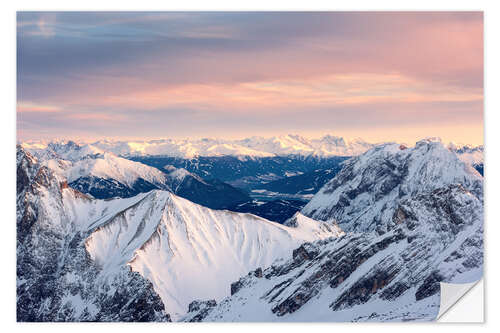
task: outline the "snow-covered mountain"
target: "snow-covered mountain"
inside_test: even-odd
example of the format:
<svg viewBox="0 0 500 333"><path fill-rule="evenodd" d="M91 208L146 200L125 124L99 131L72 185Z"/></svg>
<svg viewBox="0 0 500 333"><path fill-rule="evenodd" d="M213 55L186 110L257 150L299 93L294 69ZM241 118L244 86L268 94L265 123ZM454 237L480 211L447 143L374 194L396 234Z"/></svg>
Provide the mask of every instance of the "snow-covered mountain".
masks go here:
<svg viewBox="0 0 500 333"><path fill-rule="evenodd" d="M113 181L124 188L133 189L139 181L153 188L161 188L168 189L168 182L166 174L155 168L119 157L112 153L104 151L92 145L87 144L83 145L79 145L72 141L65 143L49 143L46 148L27 149L42 162L42 164L48 167L61 177L65 178L69 184L77 182L82 182L82 179L103 180ZM88 185L96 187L98 183Z"/></svg>
<svg viewBox="0 0 500 333"><path fill-rule="evenodd" d="M232 156L261 158L266 157L294 155L326 157L335 156L357 156L381 143L369 143L360 138L349 141L337 136L326 135L318 139L289 134L280 136L267 137L260 137L256 136L243 139L219 139L215 138L193 139L168 139L124 141L114 140L82 141L77 144L73 141L57 140L52 141L34 140L20 143L23 147L32 153L39 152L55 152L66 159L71 159L71 149L77 147L84 147L82 153L92 154L92 151L104 151L113 153L119 156L165 156L189 159L196 157ZM475 146L464 144L458 144L451 142L446 146L451 150L455 151L464 161L470 164L483 164L483 146Z"/></svg>
<svg viewBox="0 0 500 333"><path fill-rule="evenodd" d="M245 202L250 199L245 193L229 185L217 180L204 180L182 168L177 168L168 165L160 169L120 157L110 152L106 152L90 144L80 145L70 141L66 143L52 143L45 147L30 148L30 152L39 158L42 163L68 182L69 186L83 193L89 194L96 198L105 199L116 197L130 197L156 189L171 191L183 197L212 208L227 208Z"/></svg>
<svg viewBox="0 0 500 333"><path fill-rule="evenodd" d="M166 174L156 169L140 163L121 158L111 153L106 152L98 155L89 155L77 160L70 160L68 164L68 160L52 159L45 162L48 167L57 172L59 172L66 178L70 184L77 182L81 183L83 179L106 179L115 181L127 188L132 189L142 182L152 188L170 189L168 185L169 180Z"/></svg>
<svg viewBox="0 0 500 333"><path fill-rule="evenodd" d="M120 268L103 278L102 269L90 259L85 249L85 240L91 233L90 223L106 212L111 213L131 204L131 199L124 199L112 202L92 199L66 186L66 180L58 177L52 170L40 164L34 156L18 147L17 154L17 199L16 203L17 225L17 321L165 321L170 319L161 300L154 290L150 282L125 267Z"/></svg>
<svg viewBox="0 0 500 333"><path fill-rule="evenodd" d="M460 184L468 191L478 196L482 191L482 176L468 164L462 162L455 153L444 147L441 142L430 140L421 140L412 148L396 144L388 144L377 146L366 153L345 162L341 171L317 193L303 209L302 214L318 220L335 220L344 231L368 231L378 229L383 231L391 227L393 210L403 200L440 189L452 184Z"/></svg>
<svg viewBox="0 0 500 333"><path fill-rule="evenodd" d="M424 140L411 149L397 145L383 145L347 162L342 171L317 194L303 212L311 216L338 222L350 232L339 238L329 238L302 245L293 251L292 260L276 263L261 272L252 272L231 284L231 296L219 302L209 300L195 302L183 321L423 321L435 319L439 311L440 297L440 282L463 283L476 281L482 277L483 251L483 189L481 176L440 143ZM296 224L293 218L286 225Z"/></svg>
<svg viewBox="0 0 500 333"><path fill-rule="evenodd" d="M484 162L484 146L476 146L476 147L469 145L465 145L461 144L461 145L450 143L448 146L449 149L457 154L457 155L463 162L472 166L483 176Z"/></svg>
<svg viewBox="0 0 500 333"><path fill-rule="evenodd" d="M137 202L117 214L109 214L94 223L99 226L86 241L86 247L92 259L107 271L113 272L126 264L152 282L157 292L163 300L167 310L174 319L186 313L189 305L193 300L212 298L219 300L230 294L229 284L241 276L254 269L269 267L277 258L289 258L294 248L306 241L341 235L340 229L334 225L315 221L305 218L293 227L288 227L262 219L250 214L243 214L226 211L214 211L163 191L154 191L147 194L142 194Z"/></svg>
<svg viewBox="0 0 500 333"><path fill-rule="evenodd" d="M171 139L149 140L123 141L102 140L88 143L95 147L122 156L138 156L155 155L185 158L192 158L198 156L238 156L265 157L295 155L309 156L310 155L326 157L331 156L351 156L361 154L375 145L359 139L347 141L340 137L327 135L318 139L311 139L296 135L284 135L267 138L257 136L244 139L231 140L206 138L202 139L191 139L177 140ZM32 141L23 143L23 147L30 149L46 148L50 143Z"/></svg>
<svg viewBox="0 0 500 333"><path fill-rule="evenodd" d="M18 247L18 319L22 321L83 320L166 320L170 318L164 309L175 318L186 313L191 302L198 298L214 298L218 300L230 294L229 283L252 269L265 268L278 259L291 257L292 249L307 241L343 235L341 230L333 224L314 221L306 218L290 227L271 222L250 214L243 214L226 211L216 211L192 203L169 192L156 190L125 199L96 200L66 186L66 179L44 166L22 148L18 148L18 205L17 209Z"/></svg>
<svg viewBox="0 0 500 333"><path fill-rule="evenodd" d="M213 210L193 203L166 191L154 190L128 198L97 200L66 186L75 164L86 170L100 170L91 162L80 162L88 159L121 157L88 146L85 151L63 145L39 149L39 160L18 146L17 167L17 263L18 321L69 321L87 320L110 321L162 321L171 319L189 321L378 321L433 320L439 311L440 282L460 283L475 281L482 276L483 250L483 178L470 164L462 161L456 149L446 148L441 142L429 139L420 141L412 148L396 144L383 144L344 162L341 171L319 191L305 207L282 225L248 214ZM170 182L174 188L189 178L188 172L163 164L167 175L173 172L178 182ZM60 165L50 165L49 161L59 161Z"/></svg>

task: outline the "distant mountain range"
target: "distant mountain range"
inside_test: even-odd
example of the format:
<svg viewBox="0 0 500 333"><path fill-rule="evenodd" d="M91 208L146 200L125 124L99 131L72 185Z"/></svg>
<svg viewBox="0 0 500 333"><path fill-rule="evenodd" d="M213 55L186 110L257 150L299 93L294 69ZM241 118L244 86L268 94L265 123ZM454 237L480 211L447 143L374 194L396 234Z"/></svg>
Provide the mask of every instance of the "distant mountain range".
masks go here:
<svg viewBox="0 0 500 333"><path fill-rule="evenodd" d="M70 187L99 199L107 199L115 197L127 198L142 193L148 192L154 189L160 189L170 191L195 202L214 209L223 209L249 201L250 197L243 191L216 179L204 179L183 169L170 166L160 169L126 159L104 151L91 145L79 145L71 141L66 143L51 143L46 148L33 150L32 153L39 159L41 164L46 166L61 178L65 179Z"/></svg>
<svg viewBox="0 0 500 333"><path fill-rule="evenodd" d="M205 138L201 139L179 139L129 140L125 141L115 140L100 140L96 141L88 140L28 140L17 143L27 150L42 150L51 145L65 144L71 141L81 146L88 144L104 151L111 152L120 156L166 156L184 158L190 158L198 156L241 156L262 157L296 155L335 156L353 156L358 155L383 142L371 143L360 138L349 140L338 136L326 135L320 138L310 138L293 134L268 137L255 136L242 139ZM475 146L450 142L447 147L461 153L472 153L476 151L483 151L483 146Z"/></svg>
<svg viewBox="0 0 500 333"><path fill-rule="evenodd" d="M348 156L334 156L329 153L345 154L362 151L372 146L360 139L347 144L342 138L327 136L313 141L299 136L289 135L280 137L266 138L256 137L234 141L211 139L184 141L165 140L143 141L139 146L137 142L122 142L100 141L93 144L76 143L72 141L58 141L42 143L26 142L21 145L57 173L65 177L71 187L96 198L129 197L155 189L167 190L201 205L215 209L230 209L235 211L252 213L280 223L291 217L305 205L316 192L340 171ZM456 153L460 159L483 174L483 147L449 144L448 149ZM249 150L219 150L221 142L236 144L266 150L266 154L241 155ZM179 151L186 151L189 146L192 152L198 152L189 158L179 157ZM215 156L199 156L199 152L210 154ZM161 155L147 155L155 152ZM224 153L235 155L217 155Z"/></svg>
<svg viewBox="0 0 500 333"><path fill-rule="evenodd" d="M240 156L263 157L294 155L300 155L307 156L311 155L324 157L331 156L351 156L360 154L374 146L372 143L368 143L361 139L348 141L341 137L327 135L319 139L310 139L297 135L290 134L268 138L260 137L253 137L237 140L215 139L211 138L178 140L170 139L125 141L102 140L94 142L84 142L108 152L123 156L145 156L149 155L185 158L191 158L199 156ZM24 142L23 148L36 149L45 148L49 143L41 141Z"/></svg>
<svg viewBox="0 0 500 333"><path fill-rule="evenodd" d="M452 151L454 151L461 160L468 164L472 166L482 175L484 174L484 147L482 146L460 145L456 145L451 142L447 147Z"/></svg>

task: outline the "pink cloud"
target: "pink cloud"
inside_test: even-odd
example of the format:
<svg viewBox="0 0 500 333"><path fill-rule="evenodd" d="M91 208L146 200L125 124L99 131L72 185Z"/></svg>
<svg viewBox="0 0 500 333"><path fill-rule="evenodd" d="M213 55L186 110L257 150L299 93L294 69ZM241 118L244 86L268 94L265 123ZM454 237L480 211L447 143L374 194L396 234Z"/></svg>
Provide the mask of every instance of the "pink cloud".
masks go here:
<svg viewBox="0 0 500 333"><path fill-rule="evenodd" d="M372 103L431 102L459 102L482 101L482 90L451 86L438 82L433 83L395 74L352 73L348 74L318 76L304 79L286 80L260 81L237 84L219 84L215 85L189 84L176 86L156 87L141 91L137 91L112 96L108 96L93 102L108 106L123 107L133 107L154 110L175 107L189 107L216 113L221 112L249 111L254 112L279 112L290 108L366 104Z"/></svg>
<svg viewBox="0 0 500 333"><path fill-rule="evenodd" d="M17 103L17 112L60 112L61 108L57 106L47 105L43 105L35 103L21 101Z"/></svg>
<svg viewBox="0 0 500 333"><path fill-rule="evenodd" d="M18 103L18 111L22 113L73 111L64 117L89 123L118 120L130 124L149 119L160 119L157 115L170 109L195 110L182 124L188 132L190 124L202 118L248 115L264 118L273 115L287 115L293 118L298 112L306 113L313 109L335 110L340 113L345 109L353 110L359 107L359 118L366 117L368 110L372 105L378 122L372 125L381 127L394 117L407 118L409 122L418 122L420 118L433 119L432 114L444 119L458 117L461 123L475 119L473 126L481 126L482 118L483 84L483 27L482 14L458 15L452 13L352 13L352 18L357 24L339 24L339 31L335 31L335 15L323 18L330 33L311 33L307 24L297 36L274 37L277 45L267 42L267 35L251 35L266 46L255 45L245 40L231 40L239 36L231 25L186 30L179 36L196 39L213 38L218 47L202 43L193 47L185 40L179 47L189 46L182 52L174 48L146 48L130 57L119 58L102 66L89 66L82 70L71 66L71 75L66 73L58 79L40 81L35 103ZM460 114L451 115L449 104L463 104ZM359 128L358 114L352 111L352 128ZM47 93L38 93L46 84L49 88ZM134 130L124 125L123 132Z"/></svg>
<svg viewBox="0 0 500 333"><path fill-rule="evenodd" d="M100 113L77 113L73 114L69 114L65 116L66 118L74 120L87 121L117 121L125 119L123 116L119 115L115 115Z"/></svg>

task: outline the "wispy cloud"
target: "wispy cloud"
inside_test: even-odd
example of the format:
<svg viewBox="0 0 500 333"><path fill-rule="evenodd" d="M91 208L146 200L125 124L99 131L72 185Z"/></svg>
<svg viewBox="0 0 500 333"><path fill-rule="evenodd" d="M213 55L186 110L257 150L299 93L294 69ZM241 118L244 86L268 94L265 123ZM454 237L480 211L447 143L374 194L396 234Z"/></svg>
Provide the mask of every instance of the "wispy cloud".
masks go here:
<svg viewBox="0 0 500 333"><path fill-rule="evenodd" d="M22 112L20 113L29 112L59 112L63 110L60 107L51 105L46 105L34 103L30 102L18 101L17 106L17 112Z"/></svg>
<svg viewBox="0 0 500 333"><path fill-rule="evenodd" d="M39 36L45 38L51 37L55 35L55 31L57 24L56 17L56 13L42 13L36 17L32 19L24 20L19 18L23 16L19 12L17 25L18 31L22 31L23 34L33 36Z"/></svg>
<svg viewBox="0 0 500 333"><path fill-rule="evenodd" d="M373 127L398 126L424 129L434 119L445 130L447 124L468 122L477 129L482 123L483 77L483 22L481 13L383 13L350 13L336 12L314 13L150 13L22 13L18 14L18 109L25 122L36 118L38 128L61 122L61 131L77 120L94 129L91 133L101 133L101 123L116 119L119 126L104 132L115 135L143 131L135 124L140 124L158 136L165 135L159 123L172 122L171 115L176 112L176 128L169 131L186 133L196 127L206 132L219 133L237 128L241 131L253 132L262 124L275 131L294 127L292 121L309 126L308 130L324 130L324 117L329 118L333 130L341 119L343 129L366 130L364 121L369 118ZM54 112L61 113L57 119L40 116ZM308 113L312 120L300 118Z"/></svg>

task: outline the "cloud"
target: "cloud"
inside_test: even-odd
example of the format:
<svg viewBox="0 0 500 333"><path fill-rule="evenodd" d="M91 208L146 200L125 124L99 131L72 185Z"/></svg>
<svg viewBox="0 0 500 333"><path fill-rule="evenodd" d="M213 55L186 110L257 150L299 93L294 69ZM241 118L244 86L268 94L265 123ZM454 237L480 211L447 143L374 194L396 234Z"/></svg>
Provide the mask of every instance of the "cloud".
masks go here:
<svg viewBox="0 0 500 333"><path fill-rule="evenodd" d="M170 132L187 133L192 130L221 132L235 128L257 130L252 124L269 125L276 131L295 125L291 123L295 116L298 124L308 123L309 128L321 130L324 125L321 117L358 129L367 118L372 126L426 124L432 113L442 123L455 121L449 111L454 110L458 122L471 121L482 122L483 76L483 13L405 12L244 13L195 12L155 13L22 13L18 15L17 89L19 102L30 101L38 106L57 105L65 111L63 122L49 118L62 126L80 126L70 122L79 119L96 133L101 131L100 122L116 120L108 133L149 133L133 125L138 123L161 136L163 132L156 122L171 122L170 114L175 113L179 123ZM309 114L312 109L319 118L301 118L301 114ZM35 116L28 108L22 107L26 119ZM49 125L49 120L40 119L40 127ZM44 29L51 34L38 34Z"/></svg>
<svg viewBox="0 0 500 333"><path fill-rule="evenodd" d="M47 105L43 105L35 103L19 101L17 104L17 112L22 112L20 113L29 112L41 112L45 113L50 112L60 112L61 108L57 106Z"/></svg>
<svg viewBox="0 0 500 333"><path fill-rule="evenodd" d="M29 14L30 19L22 19L23 13L19 11L17 25L18 31L22 31L22 34L26 36L37 36L45 38L51 37L55 35L55 29L57 24L56 19L56 13L42 13L33 18Z"/></svg>

